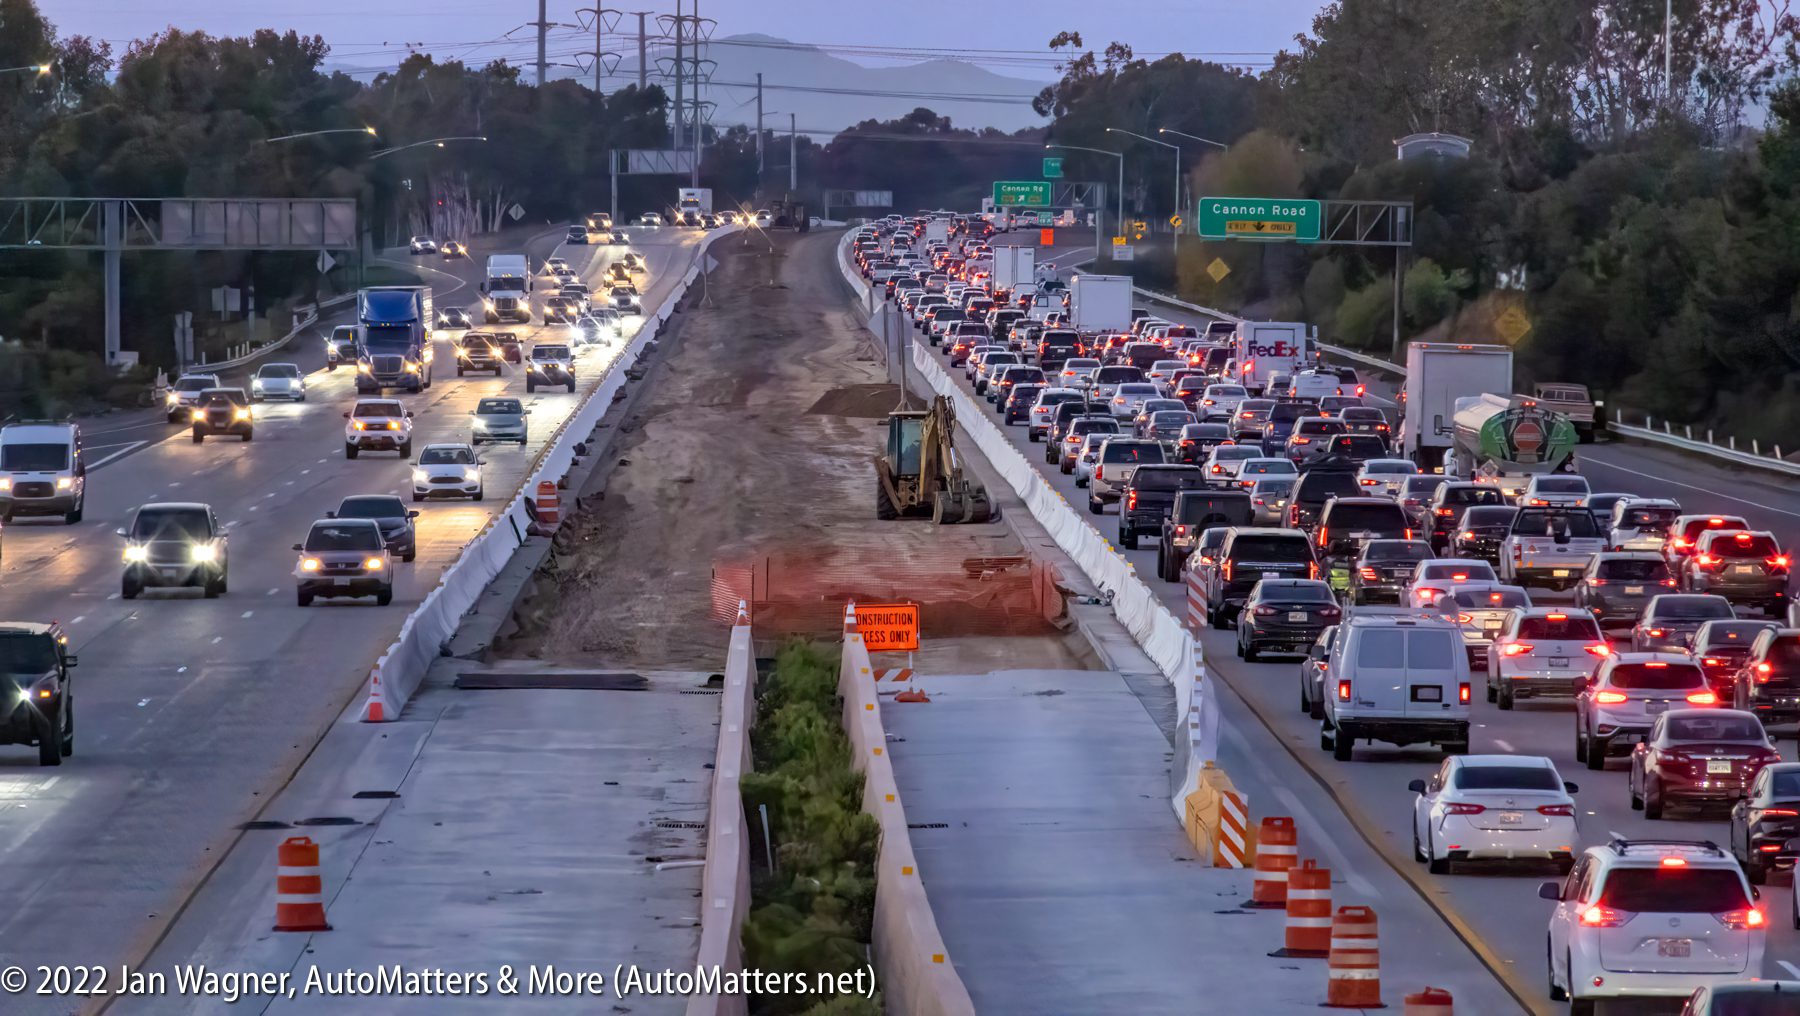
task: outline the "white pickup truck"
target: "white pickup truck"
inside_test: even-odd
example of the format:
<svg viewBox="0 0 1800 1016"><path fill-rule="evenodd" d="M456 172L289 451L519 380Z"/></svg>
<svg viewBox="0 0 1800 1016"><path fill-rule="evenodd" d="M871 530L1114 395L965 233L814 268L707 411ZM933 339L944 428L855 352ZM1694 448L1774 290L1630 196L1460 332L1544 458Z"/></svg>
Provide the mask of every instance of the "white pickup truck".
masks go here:
<svg viewBox="0 0 1800 1016"><path fill-rule="evenodd" d="M1594 556L1608 549L1608 539L1599 527L1592 513L1582 508L1536 507L1519 508L1500 550L1500 573L1504 581L1519 586L1548 586L1561 591L1575 585Z"/></svg>

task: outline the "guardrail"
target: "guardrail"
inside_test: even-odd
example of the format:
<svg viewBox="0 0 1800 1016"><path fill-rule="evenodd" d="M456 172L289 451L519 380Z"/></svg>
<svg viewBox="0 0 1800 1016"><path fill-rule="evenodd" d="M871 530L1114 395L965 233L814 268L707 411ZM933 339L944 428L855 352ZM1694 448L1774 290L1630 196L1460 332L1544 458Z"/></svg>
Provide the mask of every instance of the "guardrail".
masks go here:
<svg viewBox="0 0 1800 1016"><path fill-rule="evenodd" d="M312 306L303 318L295 324L291 330L281 337L234 358L218 361L204 361L190 365L190 369L213 371L247 365L271 353L283 348L299 334L317 324L324 308L354 300L357 295L353 292L326 299Z"/></svg>
<svg viewBox="0 0 1800 1016"><path fill-rule="evenodd" d="M1726 445L1717 444L1711 430L1705 431L1705 440L1695 438L1692 425L1684 425L1681 435L1676 434L1670 421L1665 420L1660 430L1655 428L1653 419L1646 413L1644 426L1625 424L1623 410L1615 410L1615 419L1606 421L1607 429L1623 436L1706 456L1746 467L1768 470L1790 476L1800 476L1800 465L1783 459L1779 445L1773 446L1772 453L1761 452L1759 441L1751 440L1749 452L1739 449L1733 437L1728 437Z"/></svg>
<svg viewBox="0 0 1800 1016"><path fill-rule="evenodd" d="M743 967L740 931L751 900L747 820L740 791L740 777L753 769L749 731L755 720L755 667L752 634L747 605L740 600L737 622L732 629L725 668L719 731L712 779L701 895L702 904L700 940L695 963L697 969L735 971ZM748 1007L744 993L690 995L685 1016L743 1016Z"/></svg>
<svg viewBox="0 0 1800 1016"><path fill-rule="evenodd" d="M371 668L361 719L370 722L397 721L406 701L416 692L433 658L490 581L518 549L532 520L527 505L541 481L561 481L575 459L576 436L590 434L627 380L626 372L661 329L702 269L701 260L712 242L738 230L733 226L711 231L701 242L682 279L606 369L606 375L566 419L539 454L530 473L506 509L492 518L465 546L417 608L403 622L398 636Z"/></svg>

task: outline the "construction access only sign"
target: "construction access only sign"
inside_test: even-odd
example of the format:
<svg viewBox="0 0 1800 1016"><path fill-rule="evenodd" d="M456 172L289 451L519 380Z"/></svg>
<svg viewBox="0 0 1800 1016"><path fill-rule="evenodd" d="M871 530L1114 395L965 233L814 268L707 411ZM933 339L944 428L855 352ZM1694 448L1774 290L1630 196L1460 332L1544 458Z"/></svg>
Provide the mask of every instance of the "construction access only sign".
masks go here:
<svg viewBox="0 0 1800 1016"><path fill-rule="evenodd" d="M890 651L913 651L919 648L919 605L910 603L878 604L856 603L855 610L858 631L862 636L865 647L871 652Z"/></svg>

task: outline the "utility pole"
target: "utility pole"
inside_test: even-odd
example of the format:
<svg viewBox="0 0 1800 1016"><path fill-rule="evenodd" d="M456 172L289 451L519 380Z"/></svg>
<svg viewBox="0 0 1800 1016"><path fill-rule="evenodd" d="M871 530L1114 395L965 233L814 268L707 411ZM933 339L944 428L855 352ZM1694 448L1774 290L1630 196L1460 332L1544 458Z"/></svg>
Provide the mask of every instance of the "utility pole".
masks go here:
<svg viewBox="0 0 1800 1016"><path fill-rule="evenodd" d="M638 52L639 58L638 87L641 92L647 89L647 39L646 16L652 12L646 11L634 12L639 22L638 31Z"/></svg>
<svg viewBox="0 0 1800 1016"><path fill-rule="evenodd" d="M605 51L604 46L604 35L607 29L606 16L622 17L626 12L607 8L598 3L594 8L579 9L576 13L591 14L594 18L594 91L597 96L604 95L603 82L607 58L612 57L615 61L619 58L619 53ZM615 19L611 28L616 32L618 23ZM617 67L616 61L613 66Z"/></svg>
<svg viewBox="0 0 1800 1016"><path fill-rule="evenodd" d="M1664 72L1665 106L1672 106L1673 95L1672 90L1672 0L1665 0L1664 64Z"/></svg>
<svg viewBox="0 0 1800 1016"><path fill-rule="evenodd" d="M797 138L796 117L795 113L790 113L790 200L797 189Z"/></svg>
<svg viewBox="0 0 1800 1016"><path fill-rule="evenodd" d="M548 28L552 26L547 19L547 0L538 0L538 19L529 24L537 30L536 86L541 89L545 85L547 66L546 46Z"/></svg>
<svg viewBox="0 0 1800 1016"><path fill-rule="evenodd" d="M699 0L693 0L692 11L694 30L692 37L692 91L693 113L691 121L694 161L690 171L690 187L699 187L699 166L703 144L701 92L700 85L702 56L700 46L702 24L698 11Z"/></svg>
<svg viewBox="0 0 1800 1016"><path fill-rule="evenodd" d="M758 181L759 187L764 167L763 97L762 72L757 72L756 77L756 148Z"/></svg>
<svg viewBox="0 0 1800 1016"><path fill-rule="evenodd" d="M676 0L676 11L673 21L675 55L674 62L674 95L672 148L677 151L683 148L683 88L685 75L683 71L683 50L685 21L682 12L682 0Z"/></svg>

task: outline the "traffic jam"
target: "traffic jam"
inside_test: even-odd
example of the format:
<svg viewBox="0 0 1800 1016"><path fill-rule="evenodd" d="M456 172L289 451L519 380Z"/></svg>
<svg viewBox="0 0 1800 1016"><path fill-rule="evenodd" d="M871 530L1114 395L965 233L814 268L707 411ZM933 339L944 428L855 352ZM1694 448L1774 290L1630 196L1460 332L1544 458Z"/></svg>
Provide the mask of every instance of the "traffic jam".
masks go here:
<svg viewBox="0 0 1800 1016"><path fill-rule="evenodd" d="M1800 724L1800 629L1790 594L1791 550L1757 516L1689 510L1674 498L1595 486L1581 471L1581 452L1594 437L1594 405L1582 386L1543 381L1521 393L1508 346L1412 342L1399 390L1323 359L1310 325L1158 314L1137 304L1129 277L1063 273L1037 261L1045 249L1007 241L1005 213L890 215L858 231L850 247L858 269L1027 454L1122 552L1204 639L1210 666L1288 732L1304 728L1311 768L1402 763L1419 778L1377 777L1388 784L1364 802L1411 841L1395 845L1438 890L1479 902L1500 897L1507 947L1549 999L1584 1014L1612 1000L1700 1012L1717 985L1758 978L1799 979L1797 939L1769 942L1774 915L1800 925L1794 865L1800 854L1800 762L1785 761L1775 738ZM1523 884L1494 898L1495 876Z"/></svg>
<svg viewBox="0 0 1800 1016"><path fill-rule="evenodd" d="M291 426L297 419L270 404L341 403L341 444L316 452L341 456L347 470L367 469L368 490L318 504L316 521L291 535L293 597L301 609L326 599L391 604L400 570L416 560L434 501L481 503L488 497L487 455L515 455L508 476L530 463L531 400L542 389L568 400L538 436L547 438L575 401L578 378L602 374L637 330L646 260L620 243L594 262L611 282L609 296L592 297L570 260L553 256L528 269L525 254L491 256L477 304L434 308L430 286L379 286L357 292L354 323L336 326L325 339L324 369L309 374L293 362L264 362L236 383L220 371L195 369L177 377L159 397L158 413L198 446L223 440L247 446L269 427ZM120 562L116 598L127 600L217 599L230 593L231 559L288 553L266 540L232 542L233 523L203 500L143 501L117 522ZM83 523L94 468L78 421L15 421L0 427L0 524L37 527ZM74 752L72 672L78 659L64 626L0 621L0 669L18 690L14 709L0 720L0 744L36 746L40 765L59 765ZM435 439L420 439L432 401L423 397L450 367L474 389L466 418L430 420ZM411 253L466 260L465 245L415 236ZM364 457L406 464L408 477L395 489L391 471L353 464ZM493 328L503 298L519 330ZM591 239L599 245L615 237L608 220ZM349 385L325 380L341 369L349 372ZM314 470L294 459L294 477Z"/></svg>

